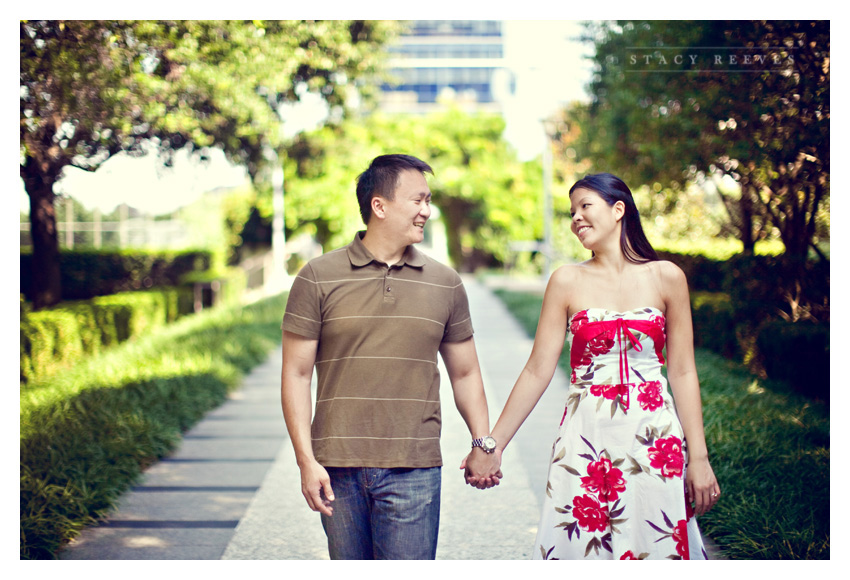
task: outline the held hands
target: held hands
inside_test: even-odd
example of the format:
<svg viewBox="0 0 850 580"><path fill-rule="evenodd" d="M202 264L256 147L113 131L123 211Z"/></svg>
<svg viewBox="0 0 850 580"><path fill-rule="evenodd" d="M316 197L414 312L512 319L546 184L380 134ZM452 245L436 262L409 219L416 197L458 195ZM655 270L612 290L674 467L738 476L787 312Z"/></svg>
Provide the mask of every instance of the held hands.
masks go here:
<svg viewBox="0 0 850 580"><path fill-rule="evenodd" d="M482 449L475 447L461 463L460 469L464 470L464 476L467 484L482 490L486 489L499 485L500 480L503 476L500 468L502 451L498 448L492 453L486 453Z"/></svg>
<svg viewBox="0 0 850 580"><path fill-rule="evenodd" d="M333 511L332 503L335 498L331 487L330 478L326 470L317 462L314 461L301 467L301 484L302 492L309 506L313 511L317 511L327 516L333 516Z"/></svg>
<svg viewBox="0 0 850 580"><path fill-rule="evenodd" d="M718 500L720 496L720 488L712 469L707 459L697 459L689 462L686 474L685 490L689 503L693 503L695 515L700 516L710 510Z"/></svg>

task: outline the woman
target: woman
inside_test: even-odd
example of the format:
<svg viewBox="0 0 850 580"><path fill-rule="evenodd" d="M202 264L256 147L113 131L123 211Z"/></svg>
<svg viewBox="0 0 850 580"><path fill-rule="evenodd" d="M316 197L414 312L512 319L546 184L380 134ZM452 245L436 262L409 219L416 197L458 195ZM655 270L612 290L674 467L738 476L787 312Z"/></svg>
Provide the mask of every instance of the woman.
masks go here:
<svg viewBox="0 0 850 580"><path fill-rule="evenodd" d="M703 425L699 385L694 361L692 324L687 284L683 271L670 262L660 261L644 235L630 189L618 177L603 173L585 177L570 188L572 231L593 256L583 263L564 266L555 271L548 283L532 352L492 433L500 454L536 404L552 378L569 329L571 376L564 415L552 451L552 460L534 557L546 559L629 559L662 558L705 559L705 553L694 515L704 514L717 500L721 492L708 460ZM672 400L661 371L665 341Z"/></svg>

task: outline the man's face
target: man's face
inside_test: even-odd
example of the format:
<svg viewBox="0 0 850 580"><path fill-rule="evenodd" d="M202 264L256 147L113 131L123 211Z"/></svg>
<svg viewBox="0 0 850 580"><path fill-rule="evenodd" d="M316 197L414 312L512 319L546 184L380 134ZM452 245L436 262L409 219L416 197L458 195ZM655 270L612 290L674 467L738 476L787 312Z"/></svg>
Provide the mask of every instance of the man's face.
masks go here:
<svg viewBox="0 0 850 580"><path fill-rule="evenodd" d="M386 224L408 245L421 242L424 238L424 227L431 214L430 202L432 197L425 176L420 172L415 170L408 170L400 173L393 200L384 200L384 205L386 209Z"/></svg>

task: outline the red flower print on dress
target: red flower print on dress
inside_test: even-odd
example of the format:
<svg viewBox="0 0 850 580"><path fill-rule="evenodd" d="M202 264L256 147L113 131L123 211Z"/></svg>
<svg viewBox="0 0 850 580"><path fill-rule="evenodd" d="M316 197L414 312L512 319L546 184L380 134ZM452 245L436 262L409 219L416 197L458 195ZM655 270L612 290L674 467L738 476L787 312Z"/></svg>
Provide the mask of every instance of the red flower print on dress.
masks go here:
<svg viewBox="0 0 850 580"><path fill-rule="evenodd" d="M684 559L689 559L689 543L686 520L680 520L677 524L673 531L672 536L676 543L676 552Z"/></svg>
<svg viewBox="0 0 850 580"><path fill-rule="evenodd" d="M570 330L575 335L579 329L583 325L588 322L588 318L586 310L576 313L572 319Z"/></svg>
<svg viewBox="0 0 850 580"><path fill-rule="evenodd" d="M577 367L586 367L590 365L593 360L592 356L588 350L585 350L581 355L576 364Z"/></svg>
<svg viewBox="0 0 850 580"><path fill-rule="evenodd" d="M589 351L590 355L594 357L608 353L613 348L615 343L614 336L614 332L610 330L606 330L587 342L587 351Z"/></svg>
<svg viewBox="0 0 850 580"><path fill-rule="evenodd" d="M684 461L684 455L682 449L682 441L677 437L672 435L668 437L656 440L655 445L648 450L648 456L650 460L650 464L652 468L660 469L663 477L671 478L676 477L681 477L683 473Z"/></svg>
<svg viewBox="0 0 850 580"><path fill-rule="evenodd" d="M608 517L607 508L599 503L596 498L586 494L583 496L576 496L573 501L572 515L577 520L580 527L590 532L599 531L604 531L608 524Z"/></svg>
<svg viewBox="0 0 850 580"><path fill-rule="evenodd" d="M675 543L675 554L671 554L667 557L671 559L690 559L689 543L689 539L686 520L679 520L677 524L674 524L665 512L661 509L661 514L665 525L659 525L648 520L646 522L649 526L663 535L655 541L657 543L669 538Z"/></svg>
<svg viewBox="0 0 850 580"><path fill-rule="evenodd" d="M590 391L592 395L604 397L605 399L614 400L621 391L620 385L608 384L603 384L599 385L591 385Z"/></svg>
<svg viewBox="0 0 850 580"><path fill-rule="evenodd" d="M684 498L686 510L686 519L688 521L694 517L695 513L694 507L689 499L687 491L687 487L685 484L684 494Z"/></svg>
<svg viewBox="0 0 850 580"><path fill-rule="evenodd" d="M638 560L638 559L630 549L629 551L625 552L620 558L620 560Z"/></svg>
<svg viewBox="0 0 850 580"><path fill-rule="evenodd" d="M615 344L615 331L610 329L600 331L596 336L589 338L583 346L578 360L573 359L574 366L583 367L590 365L593 361L594 357L606 354L611 351ZM584 325L589 323L586 311L581 311L575 315L570 327L571 332L575 335Z"/></svg>
<svg viewBox="0 0 850 580"><path fill-rule="evenodd" d="M648 411L655 411L663 405L662 388L660 381L649 381L639 385L639 393L637 398L640 405L641 409Z"/></svg>
<svg viewBox="0 0 850 580"><path fill-rule="evenodd" d="M581 478L581 487L591 493L596 494L601 502L613 502L617 500L620 492L622 492L626 489L625 482L622 471L612 465L612 462L607 458L603 457L598 461L592 462L588 465L587 470L588 476Z"/></svg>

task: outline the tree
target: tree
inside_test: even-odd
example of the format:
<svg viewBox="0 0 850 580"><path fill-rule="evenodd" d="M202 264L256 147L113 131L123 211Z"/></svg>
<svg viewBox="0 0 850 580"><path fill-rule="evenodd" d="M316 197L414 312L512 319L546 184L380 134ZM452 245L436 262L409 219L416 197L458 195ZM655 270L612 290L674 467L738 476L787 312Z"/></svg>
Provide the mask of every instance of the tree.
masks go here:
<svg viewBox="0 0 850 580"><path fill-rule="evenodd" d="M93 171L118 151L140 156L156 149L167 165L175 152L185 146L201 155L209 147L220 147L230 161L245 164L252 179L260 176L267 152L281 147L279 105L297 100L308 90L325 98L335 118L344 115L349 88L359 88L367 99L373 85L364 81L379 73L383 55L381 46L395 34L398 25L390 22L332 21L20 21L21 146L21 175L30 198L33 253L34 309L54 304L61 299L53 187L67 165Z"/></svg>
<svg viewBox="0 0 850 580"><path fill-rule="evenodd" d="M656 182L681 184L699 174L730 175L740 186L740 196L733 197L720 191L732 224L747 253L752 253L755 242L775 226L781 235L789 262L804 262L810 247L819 252L816 244L819 208L829 195L829 21L631 21L588 24L586 38L595 44L597 73L590 87L594 99L588 108L574 115L583 128L577 145L582 155L638 184Z"/></svg>

